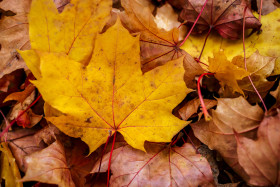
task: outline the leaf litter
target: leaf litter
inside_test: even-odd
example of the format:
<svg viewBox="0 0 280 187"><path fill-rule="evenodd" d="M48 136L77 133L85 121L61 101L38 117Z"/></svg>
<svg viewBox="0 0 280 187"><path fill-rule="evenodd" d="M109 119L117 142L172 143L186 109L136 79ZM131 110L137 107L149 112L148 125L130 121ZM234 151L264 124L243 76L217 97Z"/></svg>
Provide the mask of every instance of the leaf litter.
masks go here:
<svg viewBox="0 0 280 187"><path fill-rule="evenodd" d="M277 133L279 98L278 78L279 72L279 37L275 34L279 26L279 9L272 5L268 12L258 4L259 12L263 10L266 16L259 16L251 11L249 2L216 0L200 1L172 1L155 3L151 1L123 0L112 5L120 9L110 14L112 2L108 0L92 2L88 0L55 1L56 7L51 0L33 0L30 13L25 12L26 27L29 23L29 34L25 31L25 36L11 32L11 37L16 36L24 40L30 38L31 50L19 52L36 79L31 81L39 91L34 92L34 87L22 82L22 89L8 89L14 80L9 73L19 68L13 65L11 70L4 68L2 81L4 96L8 96L2 112L4 120L2 127L1 140L9 142L9 146L2 150L1 159L10 148L20 170L26 174L17 184L21 186L23 181L38 181L37 185L48 183L64 186L83 186L103 184L109 186L132 186L140 184L154 186L209 186L225 183L234 186L243 181L250 185L266 186L280 184L276 172L279 161L277 154ZM211 163L198 153L205 145L214 150ZM26 109L7 115L9 111L17 111L16 106L25 101L32 91L33 97ZM3 182L15 181L17 169L13 168L12 172L4 174ZM32 116L43 114L45 119L31 123ZM234 171L219 167L222 158ZM126 143L120 145L116 140L122 136ZM22 49L11 42L10 50ZM107 172L107 182L102 178L100 172ZM4 14L5 20L14 16L9 16L5 7ZM18 14L16 5L7 3ZM30 80L28 69L25 83ZM7 163L2 165L1 170L8 168ZM255 147L260 148L262 154L257 153ZM218 173L216 164L212 165L213 160L218 163ZM214 172L215 184L211 168ZM227 181L221 180L226 176ZM260 99L264 105L259 104ZM13 125L17 120L17 126Z"/></svg>

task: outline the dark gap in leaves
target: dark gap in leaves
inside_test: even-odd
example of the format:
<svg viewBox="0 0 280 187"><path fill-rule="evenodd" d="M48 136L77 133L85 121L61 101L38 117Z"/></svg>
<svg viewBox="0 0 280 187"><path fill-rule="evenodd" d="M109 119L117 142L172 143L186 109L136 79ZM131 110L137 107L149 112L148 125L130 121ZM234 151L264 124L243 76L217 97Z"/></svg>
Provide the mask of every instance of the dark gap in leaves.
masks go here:
<svg viewBox="0 0 280 187"><path fill-rule="evenodd" d="M10 16L14 16L17 14L11 11L10 10L6 11L0 8L0 19L5 16L8 16L6 17Z"/></svg>
<svg viewBox="0 0 280 187"><path fill-rule="evenodd" d="M257 0L252 0L251 3L251 9L257 12L258 10L257 4Z"/></svg>
<svg viewBox="0 0 280 187"><path fill-rule="evenodd" d="M233 169L224 162L224 160L220 159L221 157L215 150L214 154L215 153L214 157L216 158L219 171L218 179L218 183L220 184L233 183L243 181L243 180L240 176L235 173Z"/></svg>
<svg viewBox="0 0 280 187"><path fill-rule="evenodd" d="M2 48L2 47L1 43L0 46L0 52ZM0 16L1 18L1 14Z"/></svg>
<svg viewBox="0 0 280 187"><path fill-rule="evenodd" d="M32 108L33 113L39 115L44 115L44 103L45 103L43 99L42 98L40 99L39 100ZM39 95L40 94L37 94L37 98Z"/></svg>
<svg viewBox="0 0 280 187"><path fill-rule="evenodd" d="M193 99L198 97L197 92L192 92L188 94L187 95L181 103L180 103L173 109L172 114L181 119L179 112L178 112L180 108L181 108L188 102L192 100L193 100Z"/></svg>
<svg viewBox="0 0 280 187"><path fill-rule="evenodd" d="M98 173L90 174L87 176L86 177L86 186L87 184L90 185L91 187L106 186L107 176L107 172L101 172L103 173ZM110 175L112 174L110 171Z"/></svg>
<svg viewBox="0 0 280 187"><path fill-rule="evenodd" d="M119 0L113 0L113 4L112 7L120 10L121 11L125 10L124 9L121 4L121 1Z"/></svg>
<svg viewBox="0 0 280 187"><path fill-rule="evenodd" d="M159 7L165 4L165 0L153 0L151 1L152 3L153 4L158 7Z"/></svg>

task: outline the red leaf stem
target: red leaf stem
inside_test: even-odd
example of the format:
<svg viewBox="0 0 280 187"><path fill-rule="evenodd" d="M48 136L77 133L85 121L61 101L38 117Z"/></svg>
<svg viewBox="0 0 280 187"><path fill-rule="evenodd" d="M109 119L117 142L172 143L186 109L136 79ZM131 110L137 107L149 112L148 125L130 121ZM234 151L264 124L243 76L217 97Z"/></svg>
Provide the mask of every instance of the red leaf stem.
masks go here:
<svg viewBox="0 0 280 187"><path fill-rule="evenodd" d="M203 77L203 76L208 75L214 75L214 73L203 73L198 79L197 86L199 99L201 104L202 110L204 114L205 119L206 121L210 121L211 119L211 117L208 112L204 102L203 99L203 95L202 97L200 86L200 82Z"/></svg>

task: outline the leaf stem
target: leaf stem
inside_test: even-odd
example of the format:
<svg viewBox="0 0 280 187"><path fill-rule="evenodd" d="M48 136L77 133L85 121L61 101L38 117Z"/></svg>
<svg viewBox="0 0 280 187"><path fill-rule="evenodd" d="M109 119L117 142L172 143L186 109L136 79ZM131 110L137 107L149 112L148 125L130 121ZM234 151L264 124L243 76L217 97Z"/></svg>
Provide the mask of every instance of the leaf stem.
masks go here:
<svg viewBox="0 0 280 187"><path fill-rule="evenodd" d="M38 102L38 101L42 96L43 95L39 95L36 99L37 100L35 100L24 110L13 120L12 121L1 133L0 136L1 138L7 131L8 133L9 128L22 116L25 112Z"/></svg>
<svg viewBox="0 0 280 187"><path fill-rule="evenodd" d="M260 3L259 16L259 22L261 22L261 14L262 12L263 0L261 0ZM248 6L244 7L247 8L247 7ZM244 10L244 12L245 12L245 11Z"/></svg>
<svg viewBox="0 0 280 187"><path fill-rule="evenodd" d="M109 135L106 142L101 154L101 157L99 166L98 173L100 172L102 161L104 153L106 149L111 136Z"/></svg>
<svg viewBox="0 0 280 187"><path fill-rule="evenodd" d="M202 110L204 114L205 119L206 121L210 121L212 119L208 112L204 102L203 99L203 95L202 97L200 86L200 82L203 77L203 76L208 75L214 75L214 73L203 73L198 79L197 86L199 99L201 104Z"/></svg>
<svg viewBox="0 0 280 187"><path fill-rule="evenodd" d="M191 139L188 134L185 130L184 128L183 131L187 137L190 141L193 147L196 151L197 154L199 154L199 151L198 150Z"/></svg>
<svg viewBox="0 0 280 187"><path fill-rule="evenodd" d="M214 26L210 26L210 27L206 36L202 49L198 58L198 60L200 60L205 47L206 43L207 40L213 27Z"/></svg>
<svg viewBox="0 0 280 187"><path fill-rule="evenodd" d="M244 66L246 71L249 71L247 70L246 55L245 40L245 14L247 9L247 5L244 10L243 19L243 44L244 60ZM248 77L248 78L253 88L260 99L262 103L265 110L265 112L267 112L267 108L262 98L254 84L249 74Z"/></svg>
<svg viewBox="0 0 280 187"><path fill-rule="evenodd" d="M108 170L107 181L107 187L109 187L110 172L111 161L112 157L113 150L116 138L116 133L117 133L115 130L113 142L110 154L108 166Z"/></svg>
<svg viewBox="0 0 280 187"><path fill-rule="evenodd" d="M209 0L205 0L205 2L199 14L191 28L184 40L180 43L179 47L181 47L185 42L191 33L194 28L194 27L199 19L208 1Z"/></svg>

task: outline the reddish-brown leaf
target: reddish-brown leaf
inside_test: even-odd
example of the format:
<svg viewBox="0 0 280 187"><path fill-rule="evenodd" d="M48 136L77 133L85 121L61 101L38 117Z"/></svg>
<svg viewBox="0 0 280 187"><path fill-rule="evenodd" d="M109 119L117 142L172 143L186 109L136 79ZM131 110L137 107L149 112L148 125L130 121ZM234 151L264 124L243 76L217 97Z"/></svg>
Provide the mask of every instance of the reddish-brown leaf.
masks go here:
<svg viewBox="0 0 280 187"><path fill-rule="evenodd" d="M87 156L89 152L88 147L85 143L80 140L76 139L69 139L64 141L65 147L58 141L56 141L46 148L38 152L32 154L26 157L26 161L28 165L26 174L22 181L33 181L31 180L42 182L44 183L57 184L60 186L68 186L66 187L75 186L84 186L86 181L86 177L90 172L94 164L99 157L94 153L88 156Z"/></svg>
<svg viewBox="0 0 280 187"><path fill-rule="evenodd" d="M280 168L279 170L280 162L280 137L279 139L280 131L280 115L279 110L277 116L268 116L264 118L259 127L258 132L258 139L255 141L251 139L238 135L237 136L237 146L238 160L240 164L244 169L250 178L247 182L252 185L261 186L274 186L280 185Z"/></svg>
<svg viewBox="0 0 280 187"><path fill-rule="evenodd" d="M200 120L200 121L191 125L192 128L196 137L205 144L211 149L217 150L222 156L227 163L240 175L244 178L246 178L246 175L238 163L236 148L236 142L233 130L247 137L253 137L258 126L263 117L263 113L262 109L258 106L252 106L242 97L232 99L218 99L218 104L216 110L212 110L212 120L209 122L205 122L204 120Z"/></svg>
<svg viewBox="0 0 280 187"><path fill-rule="evenodd" d="M60 143L56 141L48 147L40 151L34 153L26 157L25 160L27 164L27 170L25 176L21 180L22 182L29 181L37 181L45 183L56 184L62 187L74 187L75 185L73 181L71 176L70 169L68 168L65 156L64 148Z"/></svg>
<svg viewBox="0 0 280 187"><path fill-rule="evenodd" d="M246 6L250 6L243 0L208 0L207 4L200 17L195 27L194 31L200 33L208 30L211 28L215 29L222 37L232 39L239 39L242 32L242 22L244 15L244 10ZM189 23L193 24L197 18L204 4L205 0L169 0L170 3L182 9L180 16L184 21L185 19ZM248 8L245 15L246 21L245 20L246 29L256 29L260 28L261 24L254 16L249 8Z"/></svg>
<svg viewBox="0 0 280 187"><path fill-rule="evenodd" d="M211 170L207 160L195 151L191 144L185 144L181 147L172 147L156 143L149 143L145 146L147 153L132 148L128 145L120 147L114 150L112 157L111 169L113 174L110 180L110 186L114 187L115 186L162 186L160 187L171 186L213 186L213 178ZM104 156L102 163L101 170L103 172L107 170L110 153L109 153ZM100 164L96 164L91 172L97 172Z"/></svg>
<svg viewBox="0 0 280 187"><path fill-rule="evenodd" d="M9 144L9 146L16 160L18 166L20 170L25 172L27 167L25 162L24 157L31 154L32 153L43 149L46 146L42 143L37 143L34 136L37 130L33 129L18 129L18 130L7 133L7 135L6 139ZM1 139L3 140L6 138L4 137Z"/></svg>

